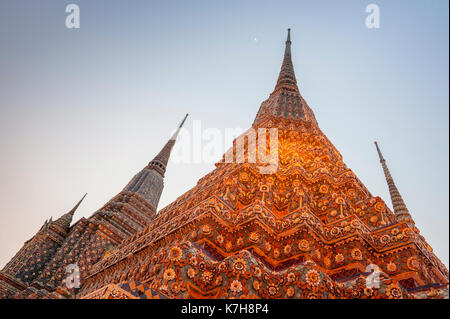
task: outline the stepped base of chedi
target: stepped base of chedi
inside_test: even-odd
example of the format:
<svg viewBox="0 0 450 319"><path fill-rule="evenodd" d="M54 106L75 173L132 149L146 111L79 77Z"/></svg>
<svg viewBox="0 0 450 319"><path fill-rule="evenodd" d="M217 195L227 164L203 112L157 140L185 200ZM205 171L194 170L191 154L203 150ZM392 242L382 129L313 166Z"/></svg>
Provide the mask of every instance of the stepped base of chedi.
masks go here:
<svg viewBox="0 0 450 319"><path fill-rule="evenodd" d="M102 248L82 278L82 286L69 292L77 298L143 299L179 298L448 298L448 271L421 235L396 186L377 144L377 149L392 199L393 212L380 197L373 196L353 172L344 164L342 156L320 129L312 111L299 92L292 62L289 32L282 65L275 89L261 105L251 129L235 141L214 170L199 180L196 186L157 213L149 209L150 217L127 235L122 236L106 250ZM42 288L30 287L17 293L16 297L54 298L71 295L60 285L57 292ZM149 169L157 170L160 162L164 164L159 176L163 176L174 140L165 152L165 161L152 161ZM253 151L262 145L266 155L276 150L276 160L264 161ZM135 194L141 201L148 202L145 196L155 186L153 182L147 183L148 192ZM156 207L163 186L157 188L158 196L149 196L151 207ZM131 185L141 184L140 174ZM275 128L276 136L269 134Z"/></svg>

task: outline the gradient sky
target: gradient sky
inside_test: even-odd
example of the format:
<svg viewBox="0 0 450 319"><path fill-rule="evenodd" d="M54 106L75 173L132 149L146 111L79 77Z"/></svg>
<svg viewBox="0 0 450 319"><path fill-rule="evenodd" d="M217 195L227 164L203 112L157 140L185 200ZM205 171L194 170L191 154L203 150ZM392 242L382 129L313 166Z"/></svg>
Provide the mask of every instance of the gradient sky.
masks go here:
<svg viewBox="0 0 450 319"><path fill-rule="evenodd" d="M230 128L250 126L261 103L274 88L281 64L287 27L292 28L293 61L300 90L315 114L321 128L342 154L346 163L374 195L381 196L391 207L388 191L373 142L378 141L397 185L417 225L438 256L448 267L449 255L449 66L448 1L360 1L101 1L39 1L1 0L0 9L0 268L4 265L50 216L56 218L66 212L88 191L88 196L75 215L75 219L89 216L123 188L132 177L155 156L186 112L192 114L186 126L190 130L194 120L201 120L202 127ZM196 181L214 167L213 163L191 164L169 163L160 209L195 185ZM81 29L70 30L65 27L65 5L77 3L81 10ZM364 22L367 15L364 8L371 2L380 5L381 29L367 29Z"/></svg>

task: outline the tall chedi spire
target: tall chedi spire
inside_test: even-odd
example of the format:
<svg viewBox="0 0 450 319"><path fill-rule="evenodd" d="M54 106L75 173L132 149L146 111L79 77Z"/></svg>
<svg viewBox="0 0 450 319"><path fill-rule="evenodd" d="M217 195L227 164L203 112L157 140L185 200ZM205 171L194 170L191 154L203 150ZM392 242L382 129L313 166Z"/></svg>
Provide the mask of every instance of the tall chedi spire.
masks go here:
<svg viewBox="0 0 450 319"><path fill-rule="evenodd" d="M314 114L306 102L301 95L298 88L292 60L291 47L290 29L288 29L287 39L285 42L285 48L283 61L275 88L267 100L262 103L254 121L253 126L263 127L268 121L279 120L291 120L295 126L303 123L301 120L310 124L317 125Z"/></svg>
<svg viewBox="0 0 450 319"><path fill-rule="evenodd" d="M374 143L376 147L384 173L389 189L390 194L394 212L395 216L398 221L406 221L414 223L408 210L399 191L396 186L388 168L385 160L376 141Z"/></svg>
<svg viewBox="0 0 450 319"><path fill-rule="evenodd" d="M165 172L171 152L172 149L175 143L180 130L184 124L188 116L188 114L186 114L182 121L174 133L169 140L162 149L148 165L147 168L156 170L158 172L164 177Z"/></svg>
<svg viewBox="0 0 450 319"><path fill-rule="evenodd" d="M180 130L184 124L188 115L186 114L181 123L169 140L155 157L143 170L133 177L133 178L125 188L124 191L128 192L137 193L146 199L153 207L155 211L156 211L163 188L164 182L164 177L165 173L172 149L175 143Z"/></svg>
<svg viewBox="0 0 450 319"><path fill-rule="evenodd" d="M279 75L278 79L276 84L275 91L281 88L289 89L294 91L298 91L297 83L293 66L291 52L290 27L288 31L287 39L285 43L285 51L281 69Z"/></svg>

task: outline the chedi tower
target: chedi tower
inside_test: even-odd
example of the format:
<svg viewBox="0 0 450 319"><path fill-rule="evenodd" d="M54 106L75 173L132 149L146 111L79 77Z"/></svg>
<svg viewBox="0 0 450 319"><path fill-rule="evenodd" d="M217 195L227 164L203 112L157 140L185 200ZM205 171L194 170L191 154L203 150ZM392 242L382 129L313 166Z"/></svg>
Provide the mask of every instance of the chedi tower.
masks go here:
<svg viewBox="0 0 450 319"><path fill-rule="evenodd" d="M381 198L372 195L360 180L344 163L341 155L320 129L312 111L299 91L292 61L290 34L288 30L283 62L275 89L261 105L252 126L253 130L277 128L277 156L276 170L268 174L260 172L260 167L269 164L259 159L250 162L255 147L261 143L270 151L269 139L249 134L236 140L227 154L232 154L235 162L220 161L214 170L199 180L196 186L159 212L146 228L125 240L111 254L94 265L78 294L78 298L422 298L439 298L448 295L448 271L420 234L404 204L380 153L380 157L390 189L394 206L394 214ZM244 153L239 152L241 142L244 146Z"/></svg>
<svg viewBox="0 0 450 319"><path fill-rule="evenodd" d="M73 214L83 199L69 212L55 221L50 220L45 223L35 236L33 236L0 272L0 298L56 298L71 297L77 292L76 288L68 290L66 283L68 265L74 265L79 271L78 278L83 283L93 265L109 255L121 242L149 226L155 218L158 204L164 185L164 176L171 152L179 132L187 117L186 115L176 131L152 161L133 177L123 190L88 218L82 218L71 226Z"/></svg>

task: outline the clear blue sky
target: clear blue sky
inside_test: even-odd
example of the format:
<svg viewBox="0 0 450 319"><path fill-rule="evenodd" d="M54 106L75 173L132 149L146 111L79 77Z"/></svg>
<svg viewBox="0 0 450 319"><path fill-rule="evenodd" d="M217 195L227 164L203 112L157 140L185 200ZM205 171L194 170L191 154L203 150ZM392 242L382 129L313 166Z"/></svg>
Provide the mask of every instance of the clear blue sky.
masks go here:
<svg viewBox="0 0 450 319"><path fill-rule="evenodd" d="M449 91L448 0L418 1L227 1L16 1L0 1L0 268L38 230L46 218L59 216L71 208L85 192L89 193L75 217L89 216L123 188L126 184L160 149L185 112L192 114L186 128L192 128L192 119L201 120L204 127L249 127L261 103L273 89L281 63L287 27L292 28L293 61L301 92L313 110L322 130L341 152L347 165L354 171L373 194L381 196L390 205L388 191L373 143L378 140L393 176L419 228L444 263L448 265L449 237ZM170 163L160 209L194 185L198 179L213 168L213 164L190 165ZM71 31L65 27L65 6L72 2L81 8L81 29ZM366 4L379 4L381 12L381 29L365 28Z"/></svg>

